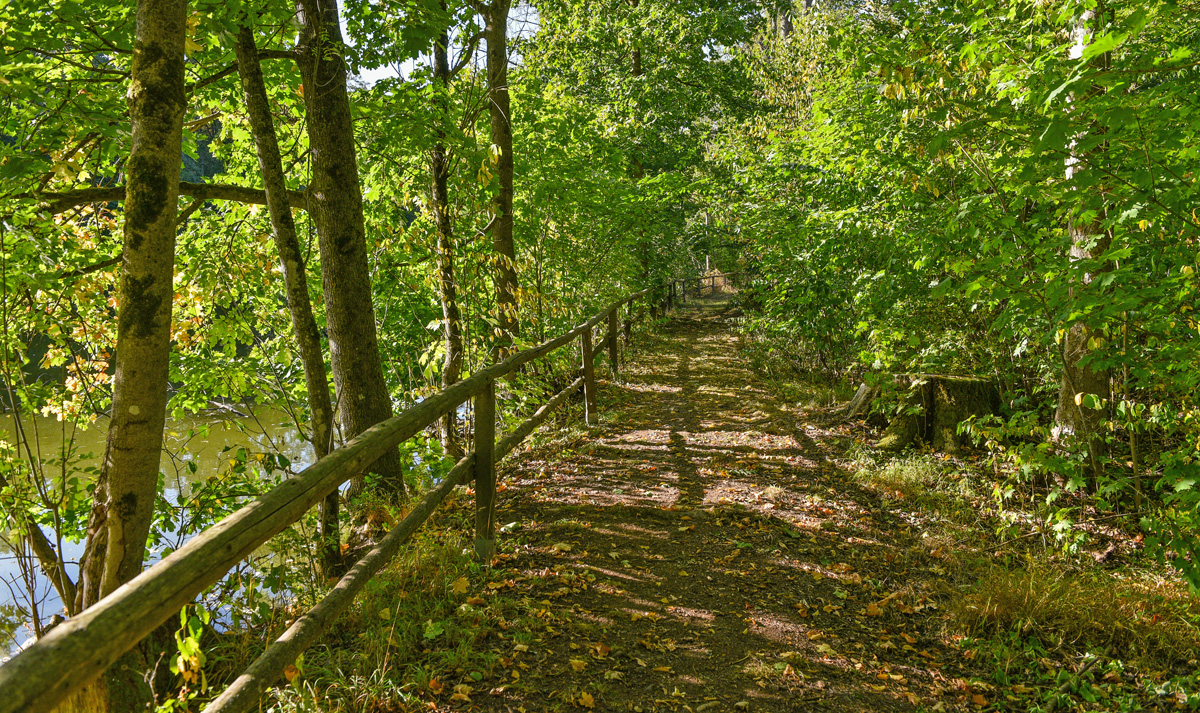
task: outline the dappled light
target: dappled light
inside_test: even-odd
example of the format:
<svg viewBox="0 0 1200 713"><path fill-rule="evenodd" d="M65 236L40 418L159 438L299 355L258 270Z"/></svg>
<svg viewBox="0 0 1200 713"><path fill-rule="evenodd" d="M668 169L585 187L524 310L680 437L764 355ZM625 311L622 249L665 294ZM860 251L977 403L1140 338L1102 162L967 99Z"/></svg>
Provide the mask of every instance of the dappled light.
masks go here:
<svg viewBox="0 0 1200 713"><path fill-rule="evenodd" d="M898 571L887 565L887 552L916 545L869 493L855 489L813 437L797 435L803 424L764 389L739 357L737 338L728 328L729 303L716 298L677 313L667 327L643 346L620 380L602 385L601 398L614 405L594 428L567 446L557 441L532 450L503 468L503 517L530 524L504 546L506 576L528 578L522 591L534 601L543 599L559 622L529 646L536 668L477 699L490 709L538 708L553 700L577 700L585 691L604 709L693 710L715 703L722 709L805 710L819 699L837 710L914 710L917 703L953 705L966 693L952 683L962 658L953 640L943 636L932 578L922 564ZM578 653L601 643L610 652L577 672L567 664ZM553 579L566 571L576 574L569 586Z"/></svg>

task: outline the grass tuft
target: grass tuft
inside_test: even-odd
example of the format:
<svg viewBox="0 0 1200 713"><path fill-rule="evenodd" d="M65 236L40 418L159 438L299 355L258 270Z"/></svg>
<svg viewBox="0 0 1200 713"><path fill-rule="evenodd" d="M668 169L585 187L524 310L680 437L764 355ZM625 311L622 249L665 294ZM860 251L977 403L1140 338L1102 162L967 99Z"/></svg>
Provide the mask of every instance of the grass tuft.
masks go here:
<svg viewBox="0 0 1200 713"><path fill-rule="evenodd" d="M1146 575L1097 571L1086 572L1068 571L1045 561L1031 560L1025 569L1013 571L994 566L982 571L978 583L951 611L958 624L971 636L996 636L1011 632L1038 637L1045 644L1089 651L1111 647L1123 658L1150 669L1194 668L1200 647L1200 600L1180 585Z"/></svg>

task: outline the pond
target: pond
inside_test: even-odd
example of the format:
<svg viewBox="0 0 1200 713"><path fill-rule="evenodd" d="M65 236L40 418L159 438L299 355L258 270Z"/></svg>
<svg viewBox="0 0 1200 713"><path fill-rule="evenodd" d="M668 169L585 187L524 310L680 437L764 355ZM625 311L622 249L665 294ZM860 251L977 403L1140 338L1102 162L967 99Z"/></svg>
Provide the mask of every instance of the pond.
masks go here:
<svg viewBox="0 0 1200 713"><path fill-rule="evenodd" d="M209 414L183 420L167 420L161 470L165 475L164 495L173 503L180 494L186 496L192 483L200 482L228 468L232 457L240 447L248 454L273 453L286 457L297 471L315 462L315 454L311 445L305 441L287 413L280 409L261 408L251 413L232 411L219 415ZM0 662L33 640L33 629L28 619L30 593L22 578L18 560L6 536L0 539ZM88 456L72 467L99 467L104 452L108 421L102 418L84 431L50 417L22 417L21 426L39 450L35 457L51 459L61 452L63 444L73 442L75 451ZM39 585L32 596L44 621L62 609L62 602L44 577L38 576ZM63 541L64 554L72 580L77 576L77 562L84 549L84 542ZM0 438L13 444L15 427L12 413L0 414ZM46 475L55 481L61 480L61 467L47 465Z"/></svg>

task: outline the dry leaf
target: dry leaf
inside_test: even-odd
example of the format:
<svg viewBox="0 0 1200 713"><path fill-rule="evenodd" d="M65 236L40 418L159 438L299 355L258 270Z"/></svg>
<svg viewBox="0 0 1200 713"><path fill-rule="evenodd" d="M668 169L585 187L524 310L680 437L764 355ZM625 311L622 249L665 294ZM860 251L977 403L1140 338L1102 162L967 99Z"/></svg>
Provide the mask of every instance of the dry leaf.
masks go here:
<svg viewBox="0 0 1200 713"><path fill-rule="evenodd" d="M594 707L595 703L594 698L590 693L583 692L577 702L579 706L590 709Z"/></svg>
<svg viewBox="0 0 1200 713"><path fill-rule="evenodd" d="M587 664L586 661L578 659L571 659L569 662L570 666L577 672L583 671Z"/></svg>
<svg viewBox="0 0 1200 713"><path fill-rule="evenodd" d="M293 681L300 672L296 666L292 665L289 665L285 667L283 672L284 676L289 683Z"/></svg>
<svg viewBox="0 0 1200 713"><path fill-rule="evenodd" d="M470 582L465 577L460 577L452 583L451 588L452 593L456 595L462 595L466 593Z"/></svg>

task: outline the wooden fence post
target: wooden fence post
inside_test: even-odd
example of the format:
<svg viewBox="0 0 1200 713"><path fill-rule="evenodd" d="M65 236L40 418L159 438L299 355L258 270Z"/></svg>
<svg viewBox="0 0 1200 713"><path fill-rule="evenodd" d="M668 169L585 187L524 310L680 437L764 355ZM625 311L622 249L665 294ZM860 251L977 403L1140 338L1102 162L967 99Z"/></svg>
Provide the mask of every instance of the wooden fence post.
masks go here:
<svg viewBox="0 0 1200 713"><path fill-rule="evenodd" d="M598 426L598 417L596 401L596 387L594 371L592 341L592 331L589 327L581 333L581 350L583 358L583 369L585 404L585 423L589 426Z"/></svg>
<svg viewBox="0 0 1200 713"><path fill-rule="evenodd" d="M618 317L617 313L619 308L614 308L609 312L608 319L608 324L607 345L609 354L610 368L610 372L613 379L617 379L619 372L618 323Z"/></svg>
<svg viewBox="0 0 1200 713"><path fill-rule="evenodd" d="M490 564L495 552L495 506L496 484L494 457L495 433L495 387L493 379L488 379L486 387L475 398L475 435L474 439L475 457L475 480L474 485L476 497L475 550L477 559L484 564Z"/></svg>

